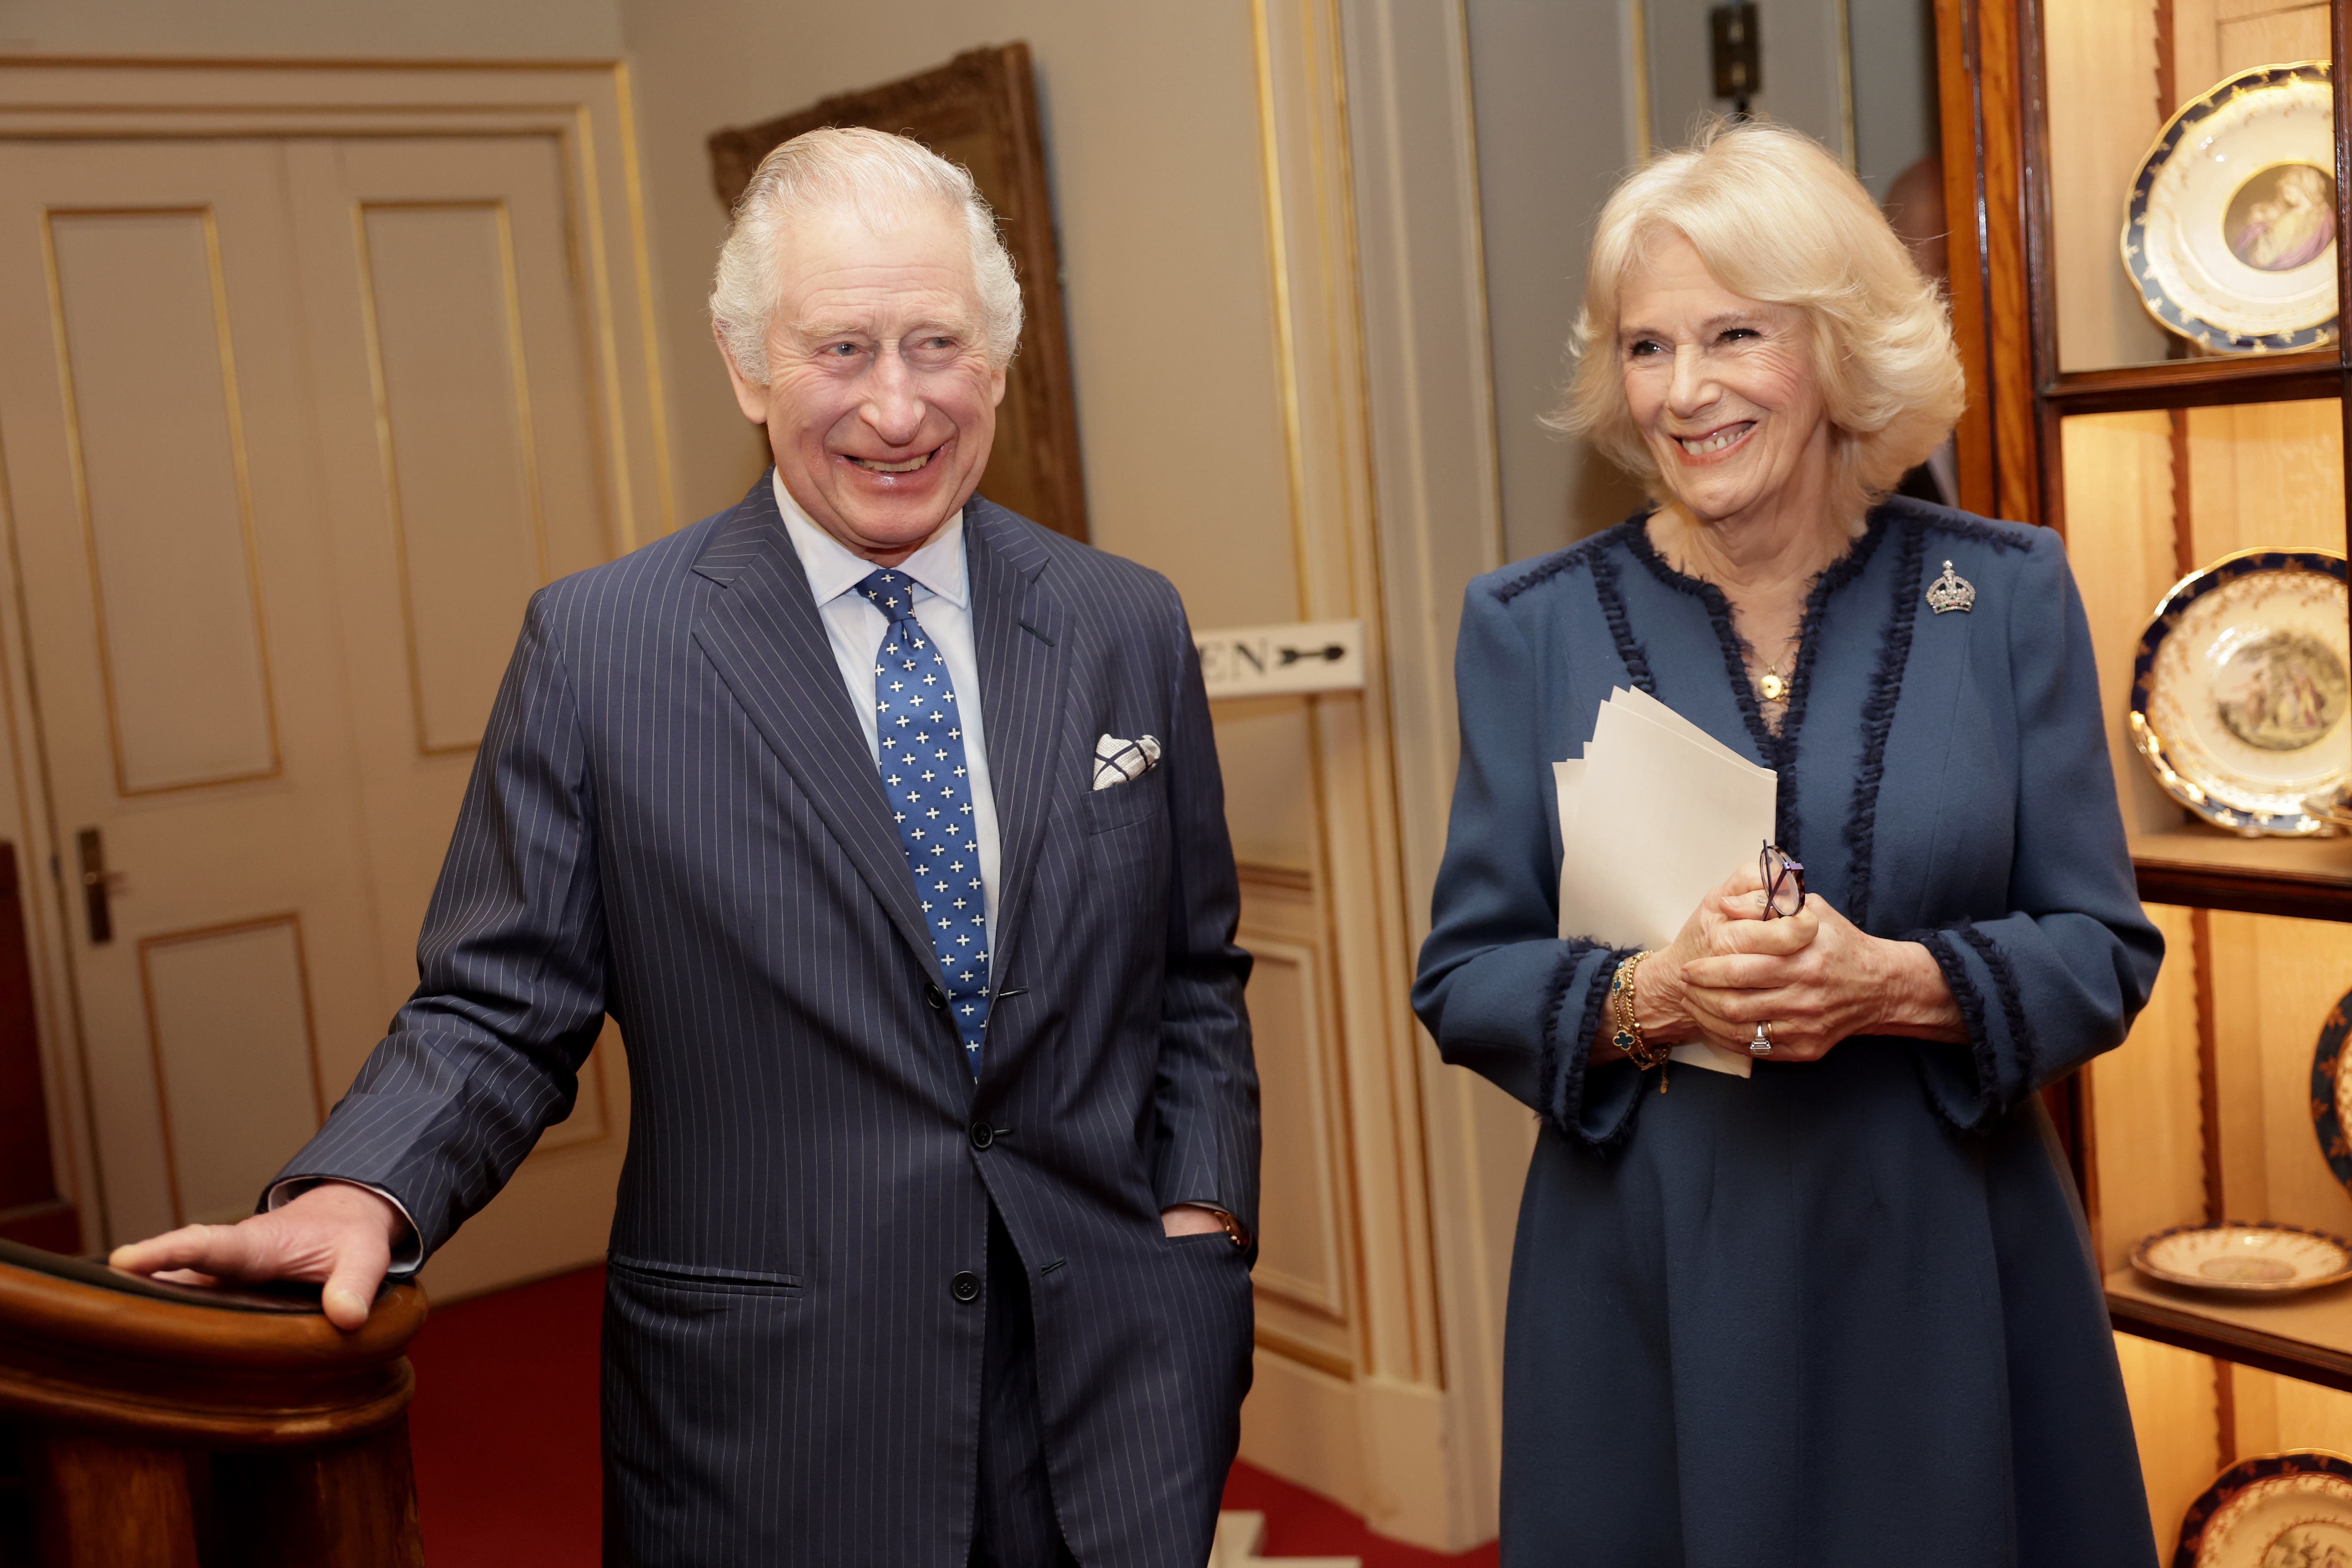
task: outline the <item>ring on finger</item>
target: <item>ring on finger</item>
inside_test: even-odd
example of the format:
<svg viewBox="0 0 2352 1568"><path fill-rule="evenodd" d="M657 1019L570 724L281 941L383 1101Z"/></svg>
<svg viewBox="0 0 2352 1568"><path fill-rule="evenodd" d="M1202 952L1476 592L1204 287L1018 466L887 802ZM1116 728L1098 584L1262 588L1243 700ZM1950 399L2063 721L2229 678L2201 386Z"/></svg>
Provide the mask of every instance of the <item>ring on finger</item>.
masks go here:
<svg viewBox="0 0 2352 1568"><path fill-rule="evenodd" d="M1768 1022L1758 1022L1755 1026L1755 1031L1748 1047L1751 1055L1759 1057L1768 1056L1772 1052L1771 1025Z"/></svg>

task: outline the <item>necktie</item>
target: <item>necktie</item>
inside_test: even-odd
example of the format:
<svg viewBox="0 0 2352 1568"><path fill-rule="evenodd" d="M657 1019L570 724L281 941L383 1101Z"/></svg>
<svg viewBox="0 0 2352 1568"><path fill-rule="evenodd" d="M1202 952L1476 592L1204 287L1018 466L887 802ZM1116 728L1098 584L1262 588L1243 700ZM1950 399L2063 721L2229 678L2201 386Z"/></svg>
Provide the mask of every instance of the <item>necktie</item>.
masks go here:
<svg viewBox="0 0 2352 1568"><path fill-rule="evenodd" d="M966 1050L968 1065L976 1078L989 1007L985 890L978 858L962 731L950 671L913 613L912 581L903 574L881 569L863 579L856 591L889 618L889 627L874 668L880 773L946 986L949 1012Z"/></svg>

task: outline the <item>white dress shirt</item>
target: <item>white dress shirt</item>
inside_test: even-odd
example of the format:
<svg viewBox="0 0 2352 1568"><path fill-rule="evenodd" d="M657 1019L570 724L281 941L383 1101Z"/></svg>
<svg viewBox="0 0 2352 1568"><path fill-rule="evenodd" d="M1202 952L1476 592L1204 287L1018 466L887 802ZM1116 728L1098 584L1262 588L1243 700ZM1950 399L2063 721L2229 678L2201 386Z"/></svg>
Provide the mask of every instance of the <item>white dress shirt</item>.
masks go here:
<svg viewBox="0 0 2352 1568"><path fill-rule="evenodd" d="M999 890L1000 837L986 753L984 721L970 595L962 513L959 510L929 541L893 569L913 579L914 614L941 655L953 682L961 725L991 952ZM772 469L773 497L801 563L871 756L879 766L878 721L875 705L875 661L887 635L889 618L854 589L878 566L847 550L804 514Z"/></svg>

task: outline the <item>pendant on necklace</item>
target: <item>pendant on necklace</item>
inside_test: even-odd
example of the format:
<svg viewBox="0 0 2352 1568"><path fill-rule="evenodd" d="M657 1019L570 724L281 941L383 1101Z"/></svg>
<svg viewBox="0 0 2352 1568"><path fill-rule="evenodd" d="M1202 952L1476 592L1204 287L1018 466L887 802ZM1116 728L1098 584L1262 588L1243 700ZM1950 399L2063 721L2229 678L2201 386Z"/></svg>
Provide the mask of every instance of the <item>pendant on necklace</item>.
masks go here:
<svg viewBox="0 0 2352 1568"><path fill-rule="evenodd" d="M1789 689L1787 681L1777 672L1768 671L1762 675L1759 682L1759 691L1764 700L1778 702L1787 696Z"/></svg>

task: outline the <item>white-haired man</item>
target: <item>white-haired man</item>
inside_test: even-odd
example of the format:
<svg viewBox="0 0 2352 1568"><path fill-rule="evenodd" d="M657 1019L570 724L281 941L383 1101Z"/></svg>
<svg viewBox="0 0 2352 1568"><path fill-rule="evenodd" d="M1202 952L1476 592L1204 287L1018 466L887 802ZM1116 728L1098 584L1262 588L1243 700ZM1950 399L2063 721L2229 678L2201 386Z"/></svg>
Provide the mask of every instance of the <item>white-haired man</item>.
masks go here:
<svg viewBox="0 0 2352 1568"><path fill-rule="evenodd" d="M420 985L328 1122L239 1226L190 1227L118 1252L124 1267L323 1280L329 1316L354 1327L386 1268L414 1268L493 1194L574 1095L574 1072L610 1012L628 1042L634 1121L609 1258L603 1390L607 1562L635 1564L1169 1564L1203 1562L1248 1381L1258 1130L1234 879L1206 702L1180 602L1159 575L1059 538L976 497L1021 317L1013 269L968 175L901 137L829 129L772 153L740 201L712 296L713 324L743 414L766 428L775 465L733 509L534 597L420 940Z"/></svg>

